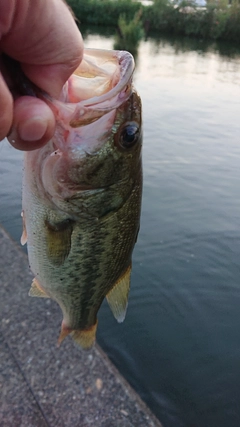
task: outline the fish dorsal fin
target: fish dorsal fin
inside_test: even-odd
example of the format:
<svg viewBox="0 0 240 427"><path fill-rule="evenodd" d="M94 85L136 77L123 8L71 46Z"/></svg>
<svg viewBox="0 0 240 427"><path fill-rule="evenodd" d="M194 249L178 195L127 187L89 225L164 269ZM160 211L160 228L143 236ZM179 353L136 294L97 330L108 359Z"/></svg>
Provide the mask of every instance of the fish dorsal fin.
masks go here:
<svg viewBox="0 0 240 427"><path fill-rule="evenodd" d="M20 239L21 245L25 245L27 242L27 234L26 229L25 218L24 211L21 212L23 231L22 232L21 241Z"/></svg>
<svg viewBox="0 0 240 427"><path fill-rule="evenodd" d="M59 223L52 225L47 219L45 222L47 242L47 246L48 254L49 258L54 265L58 266L62 265L69 254L71 247L71 237L73 229L73 221L67 219Z"/></svg>
<svg viewBox="0 0 240 427"><path fill-rule="evenodd" d="M45 292L40 286L36 278L34 278L30 288L29 293L28 295L32 297L36 297L49 298L49 297Z"/></svg>
<svg viewBox="0 0 240 427"><path fill-rule="evenodd" d="M119 323L124 321L127 309L128 301L128 297L130 286L131 264L122 276L118 280L114 286L106 296L107 301L114 316Z"/></svg>

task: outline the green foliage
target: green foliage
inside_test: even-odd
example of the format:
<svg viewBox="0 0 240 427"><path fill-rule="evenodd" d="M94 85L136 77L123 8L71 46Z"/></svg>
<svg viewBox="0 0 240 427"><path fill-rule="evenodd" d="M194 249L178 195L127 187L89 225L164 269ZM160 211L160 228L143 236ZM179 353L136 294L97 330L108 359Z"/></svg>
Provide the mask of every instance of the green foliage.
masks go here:
<svg viewBox="0 0 240 427"><path fill-rule="evenodd" d="M141 8L136 14L135 12L134 18L128 21L125 14L121 14L118 20L118 30L117 34L115 38L115 43L114 48L116 49L127 50L136 55L138 47L140 40L144 37L144 32L141 20Z"/></svg>
<svg viewBox="0 0 240 427"><path fill-rule="evenodd" d="M85 23L97 25L117 26L120 15L125 14L127 20L133 19L136 12L140 9L141 5L140 3L134 2L131 0L68 0L68 5L72 8L75 15L80 23Z"/></svg>
<svg viewBox="0 0 240 427"><path fill-rule="evenodd" d="M166 31L172 32L172 25L174 21L175 10L168 0L155 0L153 6L149 6L143 9L143 21L148 24L149 29L154 31L155 30L163 32Z"/></svg>
<svg viewBox="0 0 240 427"><path fill-rule="evenodd" d="M151 31L160 33L181 34L196 37L203 39L212 39L216 40L220 39L239 42L240 40L240 7L239 0L233 0L231 5L228 5L228 0L208 0L206 8L199 8L194 4L193 0L184 0L180 3L174 3L169 0L154 0L153 6L143 6L139 3L132 0L68 0L69 5L71 6L79 22L88 24L114 26L122 26L122 33L125 33L124 37L134 40L140 39L141 29L140 20L145 31ZM137 26L134 20L141 9L141 15Z"/></svg>
<svg viewBox="0 0 240 427"><path fill-rule="evenodd" d="M150 28L154 31L163 32L168 32L174 34L180 34L197 37L205 39L221 39L235 41L240 41L240 6L237 0L232 5L228 5L227 0L221 0L217 2L211 1L207 4L206 8L199 8L190 1L183 1L177 4L168 3L164 0L155 0L154 4L150 10L148 10L148 18L151 22Z"/></svg>
<svg viewBox="0 0 240 427"><path fill-rule="evenodd" d="M240 39L240 4L236 0L229 9L229 13L227 21L225 24L224 31L224 37L220 37L227 40L238 41L239 43Z"/></svg>

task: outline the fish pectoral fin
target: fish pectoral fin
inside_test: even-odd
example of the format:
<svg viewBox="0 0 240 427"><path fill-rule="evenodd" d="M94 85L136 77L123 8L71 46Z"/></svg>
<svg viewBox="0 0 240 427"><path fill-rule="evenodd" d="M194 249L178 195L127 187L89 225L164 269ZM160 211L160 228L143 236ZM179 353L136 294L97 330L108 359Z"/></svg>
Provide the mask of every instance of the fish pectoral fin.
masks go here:
<svg viewBox="0 0 240 427"><path fill-rule="evenodd" d="M21 245L25 245L27 242L27 234L26 229L25 218L24 211L21 212L22 222L22 227L23 229L21 239L20 238Z"/></svg>
<svg viewBox="0 0 240 427"><path fill-rule="evenodd" d="M28 295L32 297L39 297L46 298L50 298L40 286L36 278L34 278L29 291Z"/></svg>
<svg viewBox="0 0 240 427"><path fill-rule="evenodd" d="M58 266L62 265L69 254L71 247L71 237L73 229L73 221L67 219L63 221L53 225L47 220L45 222L47 242L47 250L49 258L54 265Z"/></svg>
<svg viewBox="0 0 240 427"><path fill-rule="evenodd" d="M122 276L118 280L114 286L109 292L106 296L107 301L114 316L119 323L124 321L127 309L128 301L128 297L130 286L131 264Z"/></svg>
<svg viewBox="0 0 240 427"><path fill-rule="evenodd" d="M97 321L94 325L87 329L81 330L75 330L70 328L66 326L65 322L63 320L60 335L58 339L58 346L61 346L60 345L64 339L64 338L70 334L74 341L83 349L87 350L91 348L95 342L96 339Z"/></svg>

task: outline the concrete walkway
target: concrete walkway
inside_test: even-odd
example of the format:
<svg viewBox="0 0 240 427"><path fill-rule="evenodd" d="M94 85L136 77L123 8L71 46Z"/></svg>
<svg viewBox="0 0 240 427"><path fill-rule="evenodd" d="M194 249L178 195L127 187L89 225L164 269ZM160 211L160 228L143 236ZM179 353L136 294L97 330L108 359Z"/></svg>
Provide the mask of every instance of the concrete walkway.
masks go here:
<svg viewBox="0 0 240 427"><path fill-rule="evenodd" d="M97 346L89 352L82 351L75 346L71 338L67 338L62 344L60 348L56 348L56 340L58 336L62 315L58 306L52 300L28 297L28 292L32 279L26 255L7 235L0 227L0 411L0 427L85 427L89 426L100 427L161 427L159 422L116 370L102 350Z"/></svg>

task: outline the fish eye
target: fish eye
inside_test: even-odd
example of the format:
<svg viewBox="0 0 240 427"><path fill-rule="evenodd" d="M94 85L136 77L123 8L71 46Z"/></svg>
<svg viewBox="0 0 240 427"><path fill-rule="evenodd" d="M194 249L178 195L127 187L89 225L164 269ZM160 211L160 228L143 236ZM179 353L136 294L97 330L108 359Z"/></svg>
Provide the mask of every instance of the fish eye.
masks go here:
<svg viewBox="0 0 240 427"><path fill-rule="evenodd" d="M118 144L125 149L132 148L139 139L140 133L139 125L135 122L129 122L120 128L120 132L118 134Z"/></svg>

